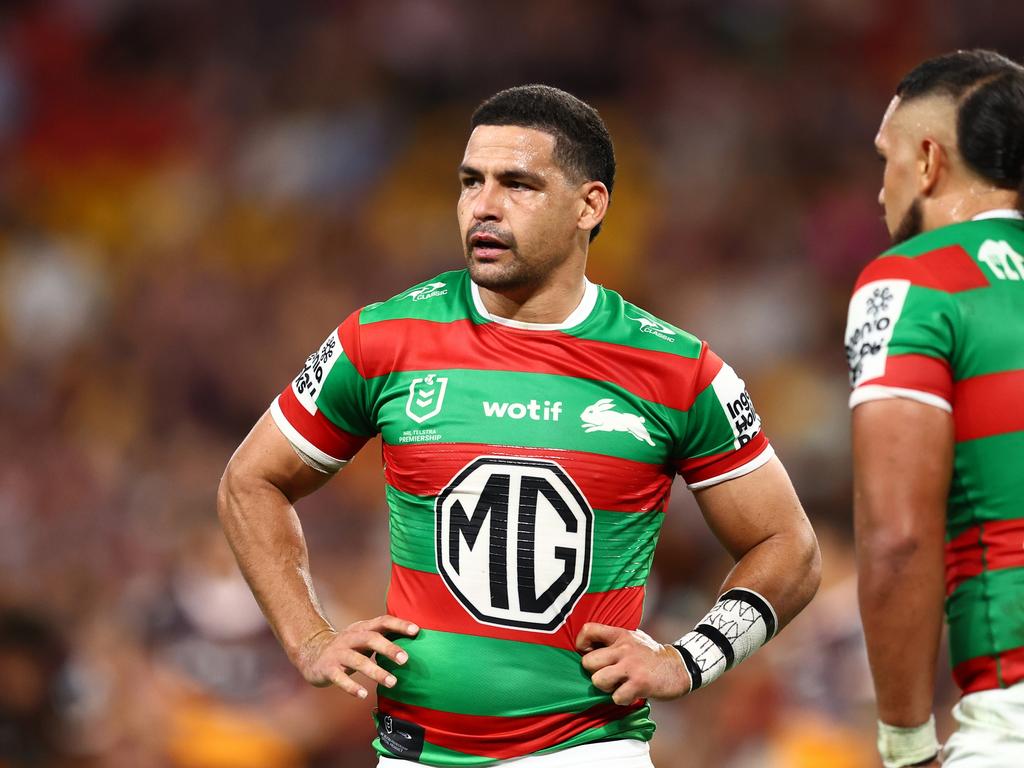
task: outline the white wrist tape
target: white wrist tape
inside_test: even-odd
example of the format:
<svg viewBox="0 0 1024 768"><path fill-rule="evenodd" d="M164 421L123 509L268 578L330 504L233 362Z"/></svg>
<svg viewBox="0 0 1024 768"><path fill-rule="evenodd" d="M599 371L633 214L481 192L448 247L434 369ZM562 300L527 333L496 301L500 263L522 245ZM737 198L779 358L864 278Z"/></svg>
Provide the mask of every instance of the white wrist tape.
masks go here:
<svg viewBox="0 0 1024 768"><path fill-rule="evenodd" d="M891 726L879 720L878 725L878 749L885 768L903 768L934 759L938 755L940 747L937 737L934 714L926 723L915 727L903 727Z"/></svg>
<svg viewBox="0 0 1024 768"><path fill-rule="evenodd" d="M774 636L778 625L777 616L772 606L763 596L749 589L735 588L722 595L714 607L697 625L695 629L672 644L682 657L691 678L691 690L706 686L726 671L742 661Z"/></svg>

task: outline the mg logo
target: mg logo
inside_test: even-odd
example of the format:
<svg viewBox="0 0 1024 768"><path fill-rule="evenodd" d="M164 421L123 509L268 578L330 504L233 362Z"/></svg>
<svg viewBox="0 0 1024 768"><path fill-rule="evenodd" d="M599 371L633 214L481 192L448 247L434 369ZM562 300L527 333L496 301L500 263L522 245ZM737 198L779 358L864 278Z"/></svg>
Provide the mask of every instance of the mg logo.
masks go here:
<svg viewBox="0 0 1024 768"><path fill-rule="evenodd" d="M594 514L583 494L561 466L554 461L482 456L463 468L439 495L435 504L436 560L439 572L451 592L474 618L480 623L550 633L561 626L589 585Z"/></svg>
<svg viewBox="0 0 1024 768"><path fill-rule="evenodd" d="M410 384L406 410L407 415L415 422L422 423L438 414L442 408L448 380L446 377L439 377L434 374L430 374L425 377L416 378Z"/></svg>

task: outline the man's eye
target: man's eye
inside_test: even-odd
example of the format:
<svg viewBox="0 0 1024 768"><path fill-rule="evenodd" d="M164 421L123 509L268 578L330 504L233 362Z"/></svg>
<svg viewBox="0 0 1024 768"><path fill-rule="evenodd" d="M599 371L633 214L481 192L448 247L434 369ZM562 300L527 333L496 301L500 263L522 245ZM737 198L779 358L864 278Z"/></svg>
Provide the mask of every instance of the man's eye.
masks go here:
<svg viewBox="0 0 1024 768"><path fill-rule="evenodd" d="M463 188L471 188L476 186L479 184L479 180L471 178L464 178L460 181Z"/></svg>

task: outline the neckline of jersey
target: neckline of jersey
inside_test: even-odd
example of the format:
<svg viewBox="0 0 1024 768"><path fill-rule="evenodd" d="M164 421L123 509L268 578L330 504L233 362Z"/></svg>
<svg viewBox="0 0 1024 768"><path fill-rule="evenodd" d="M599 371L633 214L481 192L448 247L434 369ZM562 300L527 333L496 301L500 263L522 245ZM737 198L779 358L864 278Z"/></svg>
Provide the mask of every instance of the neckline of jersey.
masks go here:
<svg viewBox="0 0 1024 768"><path fill-rule="evenodd" d="M479 315L489 321L505 326L522 330L537 331L568 330L580 325L588 319L596 307L599 292L596 284L584 278L585 287L583 296L577 306L562 323L536 323L519 321L492 314L486 309L479 291L478 285L470 279L470 290L474 307Z"/></svg>
<svg viewBox="0 0 1024 768"><path fill-rule="evenodd" d="M976 215L970 220L975 221L1004 218L1021 220L1024 219L1024 213L1018 210L1012 209L993 209Z"/></svg>

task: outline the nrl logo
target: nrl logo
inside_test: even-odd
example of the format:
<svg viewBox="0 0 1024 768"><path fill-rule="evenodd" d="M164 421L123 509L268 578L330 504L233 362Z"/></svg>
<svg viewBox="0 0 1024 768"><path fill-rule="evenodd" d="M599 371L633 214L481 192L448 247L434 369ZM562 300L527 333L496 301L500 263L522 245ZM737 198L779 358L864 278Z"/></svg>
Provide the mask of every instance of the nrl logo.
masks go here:
<svg viewBox="0 0 1024 768"><path fill-rule="evenodd" d="M605 432L627 432L638 440L648 443L651 447L655 445L645 425L645 418L637 415L615 411L615 404L612 398L603 398L586 408L581 415L582 426L587 433L598 431Z"/></svg>
<svg viewBox="0 0 1024 768"><path fill-rule="evenodd" d="M425 300L439 296L446 295L448 291L444 282L432 282L420 287L412 290L407 293L403 298L411 298L415 301Z"/></svg>
<svg viewBox="0 0 1024 768"><path fill-rule="evenodd" d="M655 336L663 340L671 342L675 342L676 331L664 324L650 318L641 316L636 317L626 315L627 319L635 321L639 323L641 332L647 333Z"/></svg>
<svg viewBox="0 0 1024 768"><path fill-rule="evenodd" d="M414 422L423 423L439 413L442 407L448 381L448 377L439 377L435 374L430 374L425 377L416 378L411 383L409 389L409 395L406 406L406 413Z"/></svg>

